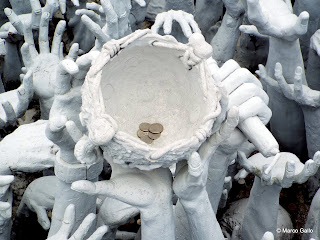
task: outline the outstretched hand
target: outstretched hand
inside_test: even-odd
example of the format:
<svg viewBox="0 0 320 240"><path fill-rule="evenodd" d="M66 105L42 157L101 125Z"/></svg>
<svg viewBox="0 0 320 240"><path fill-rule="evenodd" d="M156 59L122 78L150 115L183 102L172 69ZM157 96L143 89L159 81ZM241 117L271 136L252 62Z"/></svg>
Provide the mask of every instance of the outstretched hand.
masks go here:
<svg viewBox="0 0 320 240"><path fill-rule="evenodd" d="M12 90L1 94L0 99L1 104L3 108L0 108L0 129L8 125L14 125L17 119L23 115L28 108L29 104L33 97L34 90L33 87L33 83L32 72L30 69L27 73L25 68L23 69L24 73L20 75L22 83L18 89Z"/></svg>
<svg viewBox="0 0 320 240"><path fill-rule="evenodd" d="M39 0L30 0L30 3L32 12L24 14L17 15L11 8L5 8L4 11L10 22L4 24L0 29L0 38L6 38L14 34L24 35L24 28L29 25L34 29L39 29L41 16L42 16L42 12L48 12L52 18L53 14L57 11L60 5L61 11L64 7L63 15L65 12L66 0L47 0L46 5L42 8ZM14 4L21 5L19 1ZM20 6L13 6L13 8L22 7ZM76 1L78 0L71 0Z"/></svg>
<svg viewBox="0 0 320 240"><path fill-rule="evenodd" d="M243 152L238 152L238 161L243 168L247 171L252 173L261 178L262 182L268 185L272 185L275 183L279 185L283 188L288 188L294 183L303 183L307 181L309 177L314 175L317 171L320 165L320 152L316 152L313 159L309 159L305 164L301 163L299 159L293 154L284 152L285 153L280 153L273 157L266 158L259 153L254 155L248 159Z"/></svg>
<svg viewBox="0 0 320 240"><path fill-rule="evenodd" d="M94 49L99 49L108 41L112 39L118 39L123 37L131 32L129 21L129 17L131 8L131 0L101 0L101 5L94 3L87 3L87 9L80 9L76 11L76 15L82 15L81 20L87 27L95 36L97 40ZM141 6L146 6L145 0L134 0Z"/></svg>
<svg viewBox="0 0 320 240"><path fill-rule="evenodd" d="M289 41L293 41L298 39L302 35L306 33L308 25L309 15L307 12L302 12L298 17L292 13L292 7L290 1L275 0L248 0L247 5L248 9L247 12L249 20L254 26L241 25L240 29L241 31L249 34L264 35L270 36L281 39Z"/></svg>
<svg viewBox="0 0 320 240"><path fill-rule="evenodd" d="M169 11L161 13L156 16L155 22L151 29L154 33L158 33L161 27L163 28L165 34L170 34L172 30L172 25L174 21L178 22L186 38L190 38L193 32L194 33L201 33L201 31L194 19L193 15L180 10L177 11L173 10L169 10Z"/></svg>
<svg viewBox="0 0 320 240"><path fill-rule="evenodd" d="M261 80L267 83L271 87L280 91L284 94L284 96L291 100L295 101L301 105L313 107L320 107L320 92L312 89L307 86L303 84L303 75L304 73L301 67L298 66L295 71L294 84L288 84L283 76L283 72L282 67L280 63L276 63L275 68L275 73L274 75L276 80L268 76L266 70L264 66L259 64L259 70L255 72L260 76Z"/></svg>
<svg viewBox="0 0 320 240"><path fill-rule="evenodd" d="M181 199L187 201L191 201L198 196L200 192L206 191L206 187L209 165L209 163L215 151L224 140L230 136L230 135L235 129L238 124L239 119L238 116L238 109L234 107L229 111L226 119L221 125L220 129L210 137L207 141L203 143L198 152L193 152L186 163L185 161L182 161L177 164L176 176L173 185L173 189L177 196Z"/></svg>

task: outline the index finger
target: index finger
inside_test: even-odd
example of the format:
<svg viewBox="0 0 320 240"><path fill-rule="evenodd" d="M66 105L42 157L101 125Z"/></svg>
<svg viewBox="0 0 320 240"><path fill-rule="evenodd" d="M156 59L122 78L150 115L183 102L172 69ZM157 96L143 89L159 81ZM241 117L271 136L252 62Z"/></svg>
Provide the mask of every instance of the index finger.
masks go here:
<svg viewBox="0 0 320 240"><path fill-rule="evenodd" d="M117 22L118 17L113 6L110 1L111 0L101 0L101 5L107 18L107 23L111 24L115 24L116 20Z"/></svg>
<svg viewBox="0 0 320 240"><path fill-rule="evenodd" d="M31 17L32 27L34 29L38 29L39 27L40 21L42 10L39 0L30 0L30 4L32 9L32 19Z"/></svg>
<svg viewBox="0 0 320 240"><path fill-rule="evenodd" d="M293 91L292 90L289 86L284 77L282 73L282 67L280 63L276 63L275 70L275 77L282 91L286 97L292 100L294 99Z"/></svg>
<svg viewBox="0 0 320 240"><path fill-rule="evenodd" d="M15 14L13 10L9 8L5 8L4 11L10 22L16 29L18 32L18 33L23 35L24 32L24 28L22 23L18 16Z"/></svg>
<svg viewBox="0 0 320 240"><path fill-rule="evenodd" d="M185 37L189 38L192 34L191 28L186 18L184 18L184 16L182 12L174 12L173 14L173 18L179 23L183 32L185 36Z"/></svg>
<svg viewBox="0 0 320 240"><path fill-rule="evenodd" d="M157 15L154 23L152 27L151 28L152 32L157 33L159 32L159 30L164 23L165 19L166 19L166 15L168 15L168 13L161 13Z"/></svg>
<svg viewBox="0 0 320 240"><path fill-rule="evenodd" d="M295 173L295 162L291 160L291 161L286 162L284 178L283 176L282 184L281 185L286 188L288 188L292 185Z"/></svg>
<svg viewBox="0 0 320 240"><path fill-rule="evenodd" d="M66 0L59 0L60 10L62 14L65 14L66 10Z"/></svg>

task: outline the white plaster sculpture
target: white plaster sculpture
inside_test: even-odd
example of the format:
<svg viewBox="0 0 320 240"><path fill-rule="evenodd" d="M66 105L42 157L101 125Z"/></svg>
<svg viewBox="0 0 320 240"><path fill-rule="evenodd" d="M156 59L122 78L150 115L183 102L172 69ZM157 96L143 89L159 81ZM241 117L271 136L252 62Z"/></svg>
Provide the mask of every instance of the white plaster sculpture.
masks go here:
<svg viewBox="0 0 320 240"><path fill-rule="evenodd" d="M21 216L22 214L28 216L28 210L34 211L37 215L39 224L47 231L50 227L50 221L47 215L47 210L52 210L54 204L55 198L57 191L57 184L58 182L56 176L48 176L46 177L38 178L29 185L24 194L17 211L17 217Z"/></svg>
<svg viewBox="0 0 320 240"><path fill-rule="evenodd" d="M246 2L248 8L247 12L249 21L255 26L241 26L241 31L251 34L261 34L269 36L269 53L266 67L268 76L274 77L274 66L278 61L282 64L285 77L289 83L293 83L294 79L294 72L297 66L303 68L304 65L300 49L299 37L306 33L308 24L309 14L303 11L298 17L292 13L292 6L290 1L272 0L273 1L255 0L250 0ZM292 152L300 156L305 148L305 135L304 120L302 112L299 106L294 102L285 98L285 97L273 88L267 88L266 90L271 100L270 107L273 113L270 123L271 131L282 146L284 150ZM302 84L307 84L303 73Z"/></svg>
<svg viewBox="0 0 320 240"><path fill-rule="evenodd" d="M262 65L259 66L259 72L258 72L261 76L261 78L268 82L269 88L274 88L278 89L283 92L284 96L291 100L297 102L302 108L304 114L305 122L306 133L309 156L312 156L320 147L318 139L319 136L317 124L316 118L317 120L318 95L319 95L318 91L310 89L309 87L302 84L303 75L303 71L299 66L295 71L295 75L294 84L288 84L284 76L283 70L281 64L277 63L275 67L275 72L274 76L277 81L267 76L266 71Z"/></svg>
<svg viewBox="0 0 320 240"><path fill-rule="evenodd" d="M82 121L87 125L89 132L89 139L94 143L103 146L105 158L110 159L111 162L114 161L124 166L134 167L138 167L142 169L152 169L158 166L165 164L169 165L168 160L169 162L170 158L164 156L168 153L166 152L170 153L170 148L165 148L161 151L162 152L158 151L160 155L156 159L152 160L152 157L158 155L152 154L152 151L157 152L151 148L147 147L142 148L138 145L144 146L138 139L133 137L135 135L135 131L132 132L129 127L127 130L125 127L126 125L122 121L126 119L124 114L122 118L120 113L125 114L129 114L125 112L113 112L117 109L112 110L112 104L109 104L111 113L117 118L119 122L116 126L116 121L112 119L107 115L101 115L104 111L104 105L102 99L106 98L107 104L109 99L112 103L112 95L110 100L108 95L103 95L103 92L99 93L102 90L99 90L100 86L100 77L103 72L104 66L110 58L115 58L109 63L116 64L117 62L117 58L123 57L126 58L126 51L122 50L124 52L117 53L121 48L125 48L129 44L127 52L134 51L134 43L130 49L130 43L136 39L138 46L144 46L148 41L143 45L143 39L149 40L149 43L153 43L156 52L157 47L167 47L175 49L178 45L180 50L187 49L181 45L181 46L176 42L174 42L172 38L167 37L162 39L154 35L150 35L147 30L141 32L137 32L125 38L118 41L107 43L104 47L100 56L96 60L93 66L89 72L83 89L84 94L83 103L83 112L81 113ZM106 183L93 184L88 182L78 182L73 184L72 188L82 192L86 192L92 194L96 194L101 191L109 197L117 199L135 207L141 210L144 216L148 219L150 218L147 210L151 207L153 210L152 205L148 206L150 203L149 202L146 206L141 203L138 204L135 199L127 199L122 195L124 190L126 193L125 187L129 184L136 185L140 188L146 189L150 188L144 184L143 176L151 174L152 179L156 179L158 174L162 175L162 184L159 183L154 185L150 182L151 178L147 176L147 183L149 181L152 187L151 186L152 191L156 191L156 186L160 187L164 182L164 170L154 170L150 173L147 172L127 169L127 170L120 167L113 163L112 166L113 171L112 182L119 182L118 186L123 186L124 189L118 192L112 192L117 189L114 189L110 184ZM228 75L233 73L240 66L234 65L233 61L228 64L220 72L216 72L217 78L221 79L225 79ZM189 61L184 63L184 58L188 59L186 54L186 57L182 58L181 66L185 69L184 64L187 68L186 70L195 68L194 71L198 68L196 61L195 63L196 58L191 56L192 57ZM106 90L110 94L117 90L121 92L121 89L117 88L115 84L108 87L112 83L112 77L110 77L110 83L106 82L106 83L101 82L102 86L107 86ZM212 157L212 153L208 153L207 151L211 152L214 150L209 150L210 143L203 145L203 153L205 159L209 159ZM146 157L143 155L139 158L135 157L135 161L132 161L132 156L138 156L140 156L136 154L143 150L144 151L150 151L151 149L151 154L145 159L140 159ZM145 224L146 228L142 230L142 236L148 238L150 229L149 230L150 225L146 222ZM129 154L127 158L125 153L120 159L114 150L115 149L121 149ZM196 34L191 36L189 40L189 46L194 47L193 43L193 39L197 38L199 43L200 38ZM159 201L164 201L162 204L170 205L170 195L167 197L163 196L164 200L159 199ZM271 144L272 148L267 148L273 155L278 151L276 146ZM153 231L161 231L163 224L159 222L156 227L154 227ZM168 218L168 214L171 215L170 212L162 212L161 215L163 219L170 219L170 217ZM120 128L120 124L124 124L123 131L130 131L128 134L124 132L117 131L117 128ZM230 83L229 93L231 93L238 88ZM246 113L241 111L241 116L245 118L250 117L252 113ZM253 82L257 81L253 78L248 77L247 79L242 79L245 81ZM264 112L263 116L264 121L268 121L268 116L271 116ZM134 81L141 81L145 78L139 78L137 74L133 79L137 79ZM215 139L218 136L211 138L211 144L217 144ZM206 236L211 237L210 233L201 233L200 236ZM110 190L102 188L106 184L111 186ZM200 49L195 48L194 53L201 54ZM136 97L137 99L131 97L131 101L139 101L140 97ZM217 127L223 120L223 116L220 116ZM172 236L173 233L167 230L167 236ZM266 95L259 95L259 91L255 92L264 99ZM105 129L97 130L99 126L104 126ZM180 155L176 155L175 158L171 158L171 162L176 160L176 158ZM211 218L209 213L204 222ZM134 115L129 119L136 121ZM179 193L181 191L180 187L175 190ZM242 103L242 100L238 99L241 101L238 103L232 103L236 105ZM188 196L181 195L180 198L183 199ZM229 81L232 82L233 78L229 76ZM244 139L240 137L239 141L241 141L240 145ZM140 60L140 65L143 65L143 60ZM183 141L177 147L183 146ZM95 103L95 107L92 107L91 103ZM194 218L190 217L190 221L194 221ZM110 73L113 76L112 72L110 70L106 73ZM227 105L224 105L224 112L226 109ZM132 180L137 178L137 183ZM216 227L215 228L215 232L219 232ZM190 231L196 234L194 229ZM235 96L234 101L238 101L236 97ZM104 124L97 124L100 122L104 122ZM204 181L206 181L206 177L203 177ZM190 198L186 203L187 205L190 200ZM129 146L134 143L133 147ZM148 47L152 49L152 45ZM203 56L211 56L207 54ZM252 98L251 94L248 98ZM222 134L221 131L222 136L227 137L223 135L227 133ZM126 141L130 138L130 142ZM117 146L117 148L111 147L113 146ZM175 152L176 151L180 148L176 148ZM205 183L200 185L205 186ZM154 194L150 194L149 193L150 197ZM133 97L136 95L129 95ZM273 151L275 147L276 152ZM147 206L149 207L145 209L143 209ZM170 220L163 220L166 222ZM202 228L201 232L205 230ZM126 77L125 74L122 78ZM138 39L142 37L142 40ZM166 43L162 43L163 40ZM206 86L210 88L210 85ZM141 114L138 115L138 119ZM183 152L178 154L184 154ZM155 210L151 211L155 213ZM146 220L142 220L143 223ZM237 96L236 92L234 95ZM122 135L125 136L127 137L122 137ZM98 99L94 101L91 100ZM244 107L243 110L247 108ZM128 122L127 124L132 124ZM138 194L138 199L140 199ZM129 135L130 133L131 132L131 136ZM115 136L113 136L115 132ZM139 173L139 175L135 174ZM110 93L109 88L111 91ZM215 68L218 69L218 67ZM255 84L252 85L255 86ZM110 140L113 137L111 141ZM128 180L131 179L131 181ZM126 182L126 184L123 183ZM109 210L112 211L112 209Z"/></svg>
<svg viewBox="0 0 320 240"><path fill-rule="evenodd" d="M116 39L122 37L126 34L131 33L131 30L135 30L139 28L142 21L144 21L146 13L146 3L144 0L126 1L102 0L100 5L93 2L87 3L87 0L83 0L76 6L72 6L68 7L67 12L68 24L73 31L74 36L73 43L79 43L80 49L87 52L93 48L95 39L96 34L90 34L89 32L94 30L97 26L93 27L88 27L88 20L81 21L80 16L85 15L91 19L90 24L94 23L98 24L105 34L107 39L104 43L108 40L115 38Z"/></svg>
<svg viewBox="0 0 320 240"><path fill-rule="evenodd" d="M75 8L70 2L53 0L47 1L47 6L55 7L41 9L39 1L31 0L32 11L30 23L22 22L11 10L6 10L16 31L24 35L25 43L21 50L25 66L20 79L24 81L19 88L1 95L0 127L14 124L17 118L23 114L34 95L39 97L43 120L20 127L0 142L0 240L10 239L10 226L12 194L9 186L13 180L12 171L33 172L55 166L55 175L38 179L29 185L17 213L23 214L26 208L36 212L40 224L47 230L50 225L49 239L101 239L103 234L105 239L136 237L140 235L117 231L118 227L140 213L142 239L225 239L216 217L217 208L225 206L231 186L231 177L226 178L228 169L240 149L238 160L248 172L253 172L256 176L241 230L236 226L230 239L260 239L269 240L274 239L279 201L279 193L282 187L289 187L294 182L302 183L317 171L319 164L319 153L303 165L297 157L289 153L279 153L279 145L265 126L271 118L271 110L267 107L269 99L257 78L232 60L239 35L239 29L245 9L249 19L256 27L242 26L241 30L247 33L270 36L270 49L267 70L260 68L261 78L270 81L276 61L284 65L283 78L277 64L275 78L281 82L275 91L267 87L272 100L286 89L295 96L292 86L286 84L284 78L299 80L294 89L301 93L301 89L308 93L307 101L317 93L300 85L304 77L298 38L306 29L308 15L304 12L298 17L292 14L292 7L289 2L248 0L247 10L245 1L224 1L226 12L217 33L210 44L206 43L192 15L185 12L171 10L158 16L151 30L139 30L130 34L144 20L148 1L137 0L132 10L130 1L102 0L101 4L73 1ZM94 45L84 37L75 36L74 41L82 41L82 52L76 42L71 46L68 55L64 56L62 37L67 22L60 21L57 26L51 49L49 45L49 21L58 6L76 27L75 34L82 33L79 18L92 34L89 38L97 37ZM208 29L214 19L221 15L222 2L197 1L198 10L192 1L169 0L165 7L196 12L196 19L203 17L201 29ZM141 141L136 135L140 122L161 122L164 128L160 137L149 145ZM315 54L318 49L316 33L313 40L310 74L313 84L317 86L315 72L319 58ZM109 162L112 168L111 180L97 181L105 160ZM307 226L314 226L313 218L318 215L316 197L312 206ZM180 32L181 43L171 36L161 36L157 34L162 27L165 34ZM32 30L39 28L39 52ZM216 3L218 7L211 16L205 15ZM53 209L51 224L45 209ZM280 139L293 140L285 134L279 133ZM301 153L303 145L295 145L297 153ZM260 153L246 159L256 148ZM283 27L287 32L278 31L274 26ZM319 150L315 144L309 147L315 152ZM243 177L248 173L243 170L237 175ZM168 169L176 164L174 174ZM173 192L178 200L173 206ZM264 222L259 225L259 216L263 216ZM248 230L248 226L256 228L254 232ZM98 211L96 223L93 213ZM180 26L174 26L172 21L177 21ZM30 13L31 8L21 9ZM297 66L299 71L293 74Z"/></svg>
<svg viewBox="0 0 320 240"><path fill-rule="evenodd" d="M12 125L16 123L17 118L22 116L26 111L31 100L33 96L34 91L33 86L33 82L32 71L25 72L25 74L21 75L21 79L22 83L19 88L0 94L0 98L2 102L2 107L0 111L0 127L2 128L7 125Z"/></svg>
<svg viewBox="0 0 320 240"><path fill-rule="evenodd" d="M9 53L5 55L4 70L3 68L6 83L15 82L19 79L20 69L23 64L19 53L19 49L21 46L21 41L24 34L24 24L30 24L34 30L39 28L40 20L42 9L39 0L23 1L12 0L10 1L12 8L5 8L4 12L9 20L10 22L3 24L0 28L0 38L6 39L6 52ZM50 12L51 16L58 8L58 3L53 1L47 1L47 5L43 8L44 12Z"/></svg>
<svg viewBox="0 0 320 240"><path fill-rule="evenodd" d="M274 75L276 82L273 78L268 77L266 71L262 65L259 66L259 71L257 72L270 88L278 89L278 91L282 91L285 97L289 99L294 101L301 106L304 116L307 142L308 152L309 157L314 155L317 150L320 149L319 141L318 141L320 134L318 131L317 122L318 117L319 97L319 93L317 87L317 83L319 79L319 68L317 68L318 62L320 58L317 52L319 49L319 41L320 31L317 31L314 35L311 40L311 49L310 54L317 54L309 59L310 63L307 65L311 68L307 70L311 85L313 86L314 90L307 86L303 85L304 73L301 67L297 67L294 71L295 71L294 82L290 84L284 76L284 71L281 64L277 63L275 66L275 71Z"/></svg>
<svg viewBox="0 0 320 240"><path fill-rule="evenodd" d="M308 58L308 54L310 45L310 39L315 32L320 28L319 21L320 11L319 7L318 7L320 3L319 0L309 0L305 1L297 0L294 4L293 9L294 13L298 15L302 12L305 11L309 12L310 17L308 23L308 28L307 33L301 36L300 38L300 42L302 54L305 61L305 63Z"/></svg>
<svg viewBox="0 0 320 240"><path fill-rule="evenodd" d="M272 88L282 92L286 98L294 101L301 106L304 115L306 134L308 153L309 157L314 155L319 148L319 136L317 120L318 118L319 94L318 90L319 70L319 56L317 52L319 48L319 31L317 31L311 39L310 56L308 63L307 76L310 81L310 85L313 89L307 86L301 84L304 74L301 68L299 66L295 71L295 77L294 84L288 84L283 75L282 65L278 62L275 67L275 78L277 81L267 76L266 71L263 66L259 66L260 70L257 72L270 88ZM319 172L315 176L310 179L308 183L310 196L313 196L319 187Z"/></svg>
<svg viewBox="0 0 320 240"><path fill-rule="evenodd" d="M259 239L267 231L269 231L276 235L277 221L274 220L278 218L279 196L281 189L290 187L294 182L303 183L307 181L309 177L316 173L320 164L320 152L317 152L314 156L313 160L309 160L303 165L298 158L294 154L282 152L273 157L266 158L259 153L247 159L244 153L239 153L238 158L240 163L248 172L252 172L256 175L254 183L251 191L242 226L242 239ZM260 205L256 205L258 201Z"/></svg>
<svg viewBox="0 0 320 240"><path fill-rule="evenodd" d="M70 150L68 148L66 150L64 142L62 142L62 145L60 141L60 148L61 153L64 156L64 159L71 157L72 158L73 154L69 153L71 149L72 151L73 147L70 148ZM55 99L58 107L55 108L54 107L52 109L57 109L57 110L52 110L52 113L50 113L50 115L54 116L55 114L58 114L59 115L59 113L61 114L61 111L59 112L59 110L58 109L61 109L61 107L63 104L60 103L63 98L57 98ZM70 99L70 93L68 92L68 89L66 89L61 87L59 88L59 84L56 86L57 87L57 92L63 91L61 92L62 95L67 95L65 96L65 99L68 95ZM58 120L55 121L52 121L53 123L52 127L49 132L52 131L55 127L54 126L57 126L57 123L64 124L63 120L61 123L57 122ZM55 133L55 136L52 138L51 139L54 139L55 138L57 141L60 137L59 136L61 136L61 133L60 134L57 134ZM58 132L57 133L59 133L59 131L63 130L63 128L60 127L59 126L57 130L54 130L54 132L58 130ZM230 74L230 70L231 70L231 73L235 69L228 67L230 69L228 70ZM66 81L68 81L69 77L68 78L66 78ZM223 73L223 71L222 71L222 75L227 73ZM190 43L192 47L192 41ZM266 117L266 121L267 121L268 117ZM223 118L221 118L220 123ZM75 116L75 115L71 115L71 116ZM74 108L76 110L77 108ZM58 129L61 129L61 130L58 130ZM59 145L59 142L57 143ZM209 56L208 54L207 56ZM233 69L233 70L231 70L231 69ZM50 133L52 135L52 133ZM60 89L63 89L63 90ZM72 94L71 94L72 97ZM52 104L55 105L55 104ZM214 215L214 214L211 214ZM232 66L232 64L231 65ZM68 84L67 85L68 86Z"/></svg>
<svg viewBox="0 0 320 240"><path fill-rule="evenodd" d="M71 49L69 55L67 56L68 60L62 61L60 65L57 67L58 71L52 71L51 85L55 86L55 89L51 88L43 89L47 83L39 81L35 83L38 87L38 93L43 94L43 101L47 101L46 96L54 96L51 94L54 90L58 95L58 100L53 103L55 103L53 109L58 109L53 111L53 115L57 114L64 115L64 112L68 111L63 108L68 101L74 101L76 106L70 105L70 108L75 110L73 117L66 113L67 118L71 119L80 124L77 116L80 110L80 107L75 99L79 96L80 91L75 87L82 84L81 80L83 80L87 70L91 62L90 58L88 58L89 54L80 58L78 64L73 63L71 62L77 58L78 45L74 45ZM24 47L25 56L26 63L31 64L29 57L30 51L36 58L36 62L40 65L36 68L40 76L46 72L46 65L42 64L46 61L46 58L51 56L58 61L53 61L53 66L59 63L59 59L60 48L59 39L63 30L64 23L62 21L57 28L57 33L53 45L53 49L51 53L48 52L49 48L47 40L48 40L48 23L50 15L51 14L45 13L42 16L42 23L40 29L41 46L39 47L43 58L41 62L36 56L38 55L35 51L32 34L30 30L26 30L26 39L30 44L30 46L26 45ZM36 157L35 160L35 165L28 164L22 160L17 156L15 156L17 164L5 165L3 166L9 168L14 166L16 170L24 170L20 167L29 167L30 170L41 170L41 164ZM58 69L65 68L73 73L76 73L78 68L77 65L82 69L72 81L74 91L69 94L64 94L68 92L68 85L64 85L66 80L71 77L64 74L64 69L60 74ZM40 160L44 162L50 157L50 149L55 146L50 140L51 147L46 147L42 148L42 146L46 146L47 140L43 141L40 140L36 143L41 143L40 152L45 154L49 153L48 157L42 158L43 155L38 155ZM6 156L3 160L9 160L8 155L15 153L9 148L5 149L3 144L4 155ZM39 128L38 125L34 125L37 131L32 131L38 136L40 132L41 138L44 133L44 128ZM3 112L14 119L16 117L13 110L7 107L10 111ZM28 147L26 146L27 152L31 153L35 150L34 146ZM25 138L17 133L11 136L16 137L23 140ZM46 104L44 114L50 110L50 104ZM67 150L63 152L70 156L73 155L73 148L69 154ZM44 167L46 168L52 166L52 159L49 158L51 162ZM26 126L27 131L33 128ZM56 151L52 151L51 154L55 154ZM24 94L30 97L31 94ZM13 91L13 96L17 93ZM49 98L49 102L54 100ZM3 120L6 121L5 114ZM81 220L81 215L77 217ZM59 97L59 95L66 95L64 96ZM54 81L58 79L56 84ZM60 215L64 213L61 211ZM29 78L30 80L30 72L29 74ZM65 146L61 147L65 149ZM95 207L95 204L91 205ZM9 104L6 103L5 106ZM21 89L19 89L21 93Z"/></svg>
<svg viewBox="0 0 320 240"><path fill-rule="evenodd" d="M245 10L245 6L241 0L234 1L224 0L224 5L226 8L226 12L222 20L221 25L215 35L211 40L211 44L213 48L213 58L217 61L220 66L228 60L233 59L240 32L239 27L242 23Z"/></svg>
<svg viewBox="0 0 320 240"><path fill-rule="evenodd" d="M34 123L20 126L14 133L7 136L0 142L0 174L11 174L11 171L34 172L43 170L54 166L55 155L58 151L58 147L45 137L45 131L48 121L40 120ZM16 142L13 146L12 142ZM24 137L28 136L29 138Z"/></svg>

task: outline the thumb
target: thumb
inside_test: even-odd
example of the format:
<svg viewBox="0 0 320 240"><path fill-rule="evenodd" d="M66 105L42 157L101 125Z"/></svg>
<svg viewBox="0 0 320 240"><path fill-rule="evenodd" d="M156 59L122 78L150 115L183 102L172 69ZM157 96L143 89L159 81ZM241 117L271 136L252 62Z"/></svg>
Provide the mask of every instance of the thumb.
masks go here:
<svg viewBox="0 0 320 240"><path fill-rule="evenodd" d="M89 195L93 195L98 194L95 183L92 182L87 180L80 180L73 183L72 182L71 189L78 192L80 192L85 193Z"/></svg>
<svg viewBox="0 0 320 240"><path fill-rule="evenodd" d="M34 205L32 206L35 211L36 212L39 224L41 225L43 229L48 230L50 227L50 221L47 215L46 209L43 207L36 205Z"/></svg>

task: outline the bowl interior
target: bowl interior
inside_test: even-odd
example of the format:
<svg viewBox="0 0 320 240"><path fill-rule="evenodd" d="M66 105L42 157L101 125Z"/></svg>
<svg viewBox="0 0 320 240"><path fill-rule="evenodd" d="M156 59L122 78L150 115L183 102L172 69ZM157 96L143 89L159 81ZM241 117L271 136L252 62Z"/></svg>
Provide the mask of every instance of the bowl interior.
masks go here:
<svg viewBox="0 0 320 240"><path fill-rule="evenodd" d="M101 83L101 88L107 115L108 114L118 122L119 130L127 133L137 138L137 131L141 122L158 123L162 124L164 129L160 138L154 141L150 146L155 147L161 147L182 139L190 138L200 126L204 117L208 112L209 104L207 104L201 86L201 81L199 71L195 67L189 70L184 66L179 57L183 55L182 51L144 45L139 40L124 49L107 64L102 68Z"/></svg>

